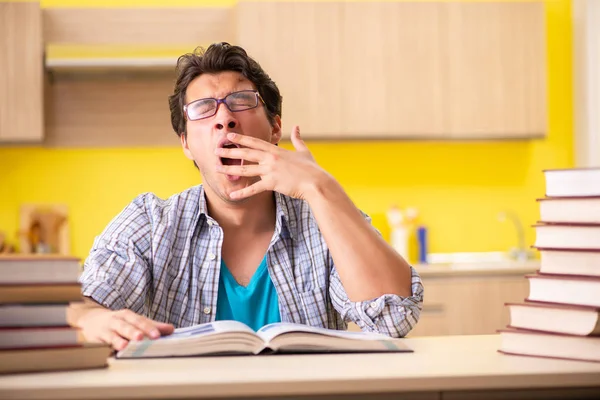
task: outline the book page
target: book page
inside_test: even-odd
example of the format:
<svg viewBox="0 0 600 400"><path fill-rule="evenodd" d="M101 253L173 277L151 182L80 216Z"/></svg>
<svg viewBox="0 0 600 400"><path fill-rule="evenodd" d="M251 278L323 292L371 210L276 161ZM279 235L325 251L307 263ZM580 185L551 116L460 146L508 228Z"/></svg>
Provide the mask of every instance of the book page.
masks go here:
<svg viewBox="0 0 600 400"><path fill-rule="evenodd" d="M117 353L117 358L131 358L198 355L225 352L239 352L250 353L258 351L262 346L262 341L251 328L241 322L231 321L217 321L201 324L175 329L174 333L153 340L146 338L140 341L130 341L125 348Z"/></svg>
<svg viewBox="0 0 600 400"><path fill-rule="evenodd" d="M166 340L181 339L193 336L207 336L220 333L243 332L254 334L256 333L248 326L238 321L215 321L215 322L200 324L182 328L178 328L170 335L162 337L156 340Z"/></svg>
<svg viewBox="0 0 600 400"><path fill-rule="evenodd" d="M301 324L289 323L275 323L264 326L256 332L263 340L266 343L270 342L273 338L286 333L299 332L303 332L350 339L369 340L388 340L391 338L382 334L365 332L343 331L310 326Z"/></svg>

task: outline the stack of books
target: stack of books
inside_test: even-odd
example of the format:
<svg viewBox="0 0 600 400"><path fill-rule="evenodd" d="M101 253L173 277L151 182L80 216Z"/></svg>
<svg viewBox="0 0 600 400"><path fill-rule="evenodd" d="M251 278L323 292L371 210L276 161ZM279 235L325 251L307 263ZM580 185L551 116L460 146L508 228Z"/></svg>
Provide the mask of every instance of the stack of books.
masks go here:
<svg viewBox="0 0 600 400"><path fill-rule="evenodd" d="M80 272L80 263L78 258L60 256L16 255L1 255L0 260L0 373L36 372L106 367L108 358L111 352L109 346L85 343L77 329L70 326L67 320L67 308L71 302L78 302L82 300L81 288L78 279Z"/></svg>
<svg viewBox="0 0 600 400"><path fill-rule="evenodd" d="M510 315L510 323L507 329L500 330L501 342L500 352L513 354L600 362L600 168L545 170L546 197L538 199L541 221L534 226L536 233L535 247L540 255L540 270L535 274L525 276L529 281L529 296L523 303L507 303Z"/></svg>

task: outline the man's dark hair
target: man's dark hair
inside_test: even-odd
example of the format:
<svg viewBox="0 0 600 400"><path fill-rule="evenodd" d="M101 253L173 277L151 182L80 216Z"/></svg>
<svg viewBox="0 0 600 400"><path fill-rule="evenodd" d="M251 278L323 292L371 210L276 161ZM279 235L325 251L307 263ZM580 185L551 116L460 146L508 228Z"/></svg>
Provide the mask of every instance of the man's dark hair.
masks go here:
<svg viewBox="0 0 600 400"><path fill-rule="evenodd" d="M281 116L282 98L276 85L258 63L248 55L243 48L223 42L210 45L205 51L202 47L196 48L193 53L185 54L179 57L177 64L177 77L174 92L169 98L169 104L171 115L171 123L176 135L186 134L186 121L183 110L188 85L197 77L205 73L217 73L225 71L237 71L254 84L265 103L265 108L269 122L273 125L275 116Z"/></svg>

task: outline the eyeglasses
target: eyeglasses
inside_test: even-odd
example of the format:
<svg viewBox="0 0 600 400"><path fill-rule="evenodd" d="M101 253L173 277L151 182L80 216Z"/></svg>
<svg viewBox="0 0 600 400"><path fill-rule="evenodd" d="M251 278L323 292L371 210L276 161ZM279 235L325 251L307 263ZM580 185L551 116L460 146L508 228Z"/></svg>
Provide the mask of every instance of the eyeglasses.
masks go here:
<svg viewBox="0 0 600 400"><path fill-rule="evenodd" d="M221 99L213 98L206 98L195 100L183 106L184 112L189 120L194 121L211 117L217 113L218 108L221 103L225 104L231 112L237 112L252 109L257 107L260 101L264 102L258 91L252 90L242 90L244 91L233 92Z"/></svg>

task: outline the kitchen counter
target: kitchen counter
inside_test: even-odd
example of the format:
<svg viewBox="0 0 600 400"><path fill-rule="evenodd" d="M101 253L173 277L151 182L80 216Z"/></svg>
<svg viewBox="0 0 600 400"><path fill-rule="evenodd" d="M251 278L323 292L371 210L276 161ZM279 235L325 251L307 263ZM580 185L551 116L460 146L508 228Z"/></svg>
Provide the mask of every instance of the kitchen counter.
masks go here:
<svg viewBox="0 0 600 400"><path fill-rule="evenodd" d="M356 394L348 398L397 399L401 393L403 399L478 398L511 398L550 394L553 399L585 394L591 396L600 394L600 363L584 362L505 355L497 352L500 346L500 335L482 335L478 336L454 336L404 339L414 353L287 355L176 358L137 360L110 360L110 368L95 370L15 375L0 377L0 398L23 399L75 399L246 398L253 396L285 399L287 395L297 399L310 395L323 399L341 399L341 395Z"/></svg>
<svg viewBox="0 0 600 400"><path fill-rule="evenodd" d="M534 273L539 269L540 265L539 260L532 260L523 262L509 261L503 262L459 263L449 263L445 264L441 263L431 264L418 264L412 265L415 269L422 277L449 276L483 276L506 275L522 275Z"/></svg>

